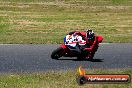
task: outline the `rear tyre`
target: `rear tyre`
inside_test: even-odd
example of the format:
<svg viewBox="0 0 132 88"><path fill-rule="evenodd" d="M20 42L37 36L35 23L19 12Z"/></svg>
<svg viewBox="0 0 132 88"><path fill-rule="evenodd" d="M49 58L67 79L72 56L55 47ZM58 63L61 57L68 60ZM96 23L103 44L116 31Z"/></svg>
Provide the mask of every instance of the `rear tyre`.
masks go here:
<svg viewBox="0 0 132 88"><path fill-rule="evenodd" d="M60 47L58 48L52 52L51 57L53 59L57 59L61 57L62 56L63 48Z"/></svg>

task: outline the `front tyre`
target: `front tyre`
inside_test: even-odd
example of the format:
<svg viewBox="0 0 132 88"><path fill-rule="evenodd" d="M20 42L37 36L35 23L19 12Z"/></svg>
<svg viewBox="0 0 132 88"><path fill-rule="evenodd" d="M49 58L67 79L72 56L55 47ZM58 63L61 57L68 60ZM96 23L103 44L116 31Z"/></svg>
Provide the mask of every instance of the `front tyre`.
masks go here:
<svg viewBox="0 0 132 88"><path fill-rule="evenodd" d="M58 48L52 52L51 57L53 59L57 59L61 57L62 56L63 48L60 47Z"/></svg>

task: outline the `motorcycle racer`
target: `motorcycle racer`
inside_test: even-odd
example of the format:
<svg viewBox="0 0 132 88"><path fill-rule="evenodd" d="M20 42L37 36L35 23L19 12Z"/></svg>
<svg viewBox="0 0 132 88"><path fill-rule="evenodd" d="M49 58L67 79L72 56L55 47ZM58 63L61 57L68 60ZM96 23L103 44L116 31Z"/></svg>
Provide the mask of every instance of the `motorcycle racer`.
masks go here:
<svg viewBox="0 0 132 88"><path fill-rule="evenodd" d="M86 45L84 49L82 50L87 53L86 58L87 59L93 59L94 56L96 51L98 50L99 44L100 43L102 42L103 38L102 36L96 36L94 32L92 31L94 30L89 29L88 28L86 32L84 32L74 31L67 34L72 35L77 35L82 36L83 40L87 41L86 42ZM91 54L88 54L89 53Z"/></svg>

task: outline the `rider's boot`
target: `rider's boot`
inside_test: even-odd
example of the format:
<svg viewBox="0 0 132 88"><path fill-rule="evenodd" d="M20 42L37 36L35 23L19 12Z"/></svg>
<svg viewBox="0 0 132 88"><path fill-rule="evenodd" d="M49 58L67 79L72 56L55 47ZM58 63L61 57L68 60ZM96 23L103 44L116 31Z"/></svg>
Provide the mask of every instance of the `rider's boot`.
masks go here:
<svg viewBox="0 0 132 88"><path fill-rule="evenodd" d="M86 59L91 60L93 59L95 52L90 53L87 57L86 55Z"/></svg>

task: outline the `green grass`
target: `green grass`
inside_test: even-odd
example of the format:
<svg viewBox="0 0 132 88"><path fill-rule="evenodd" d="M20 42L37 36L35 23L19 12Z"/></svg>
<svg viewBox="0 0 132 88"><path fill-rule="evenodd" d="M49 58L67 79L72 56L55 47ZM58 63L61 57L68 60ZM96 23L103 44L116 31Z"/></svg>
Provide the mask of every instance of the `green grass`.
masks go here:
<svg viewBox="0 0 132 88"><path fill-rule="evenodd" d="M132 1L130 0L0 0L0 43L3 44L7 43L12 44L41 44L50 43L54 44L63 42L63 37L69 32L77 29L80 31L85 31L86 28L92 28L98 36L99 35L103 35L104 39L103 43L104 42L128 43L126 42L132 43Z"/></svg>
<svg viewBox="0 0 132 88"><path fill-rule="evenodd" d="M97 87L102 88L130 88L132 87L132 83L126 84L86 84L82 86L79 86L76 81L76 76L77 78L78 74L77 72L72 70L67 70L69 71L58 71L60 72L52 71L46 72L32 73L28 74L30 73L25 73L21 74L23 73L9 74L1 74L0 77L0 87L3 88L99 88ZM125 70L107 70L97 69L99 70L95 69L97 70L87 70L87 74L95 74L93 73L100 74L130 74L132 77L132 70L129 69Z"/></svg>

